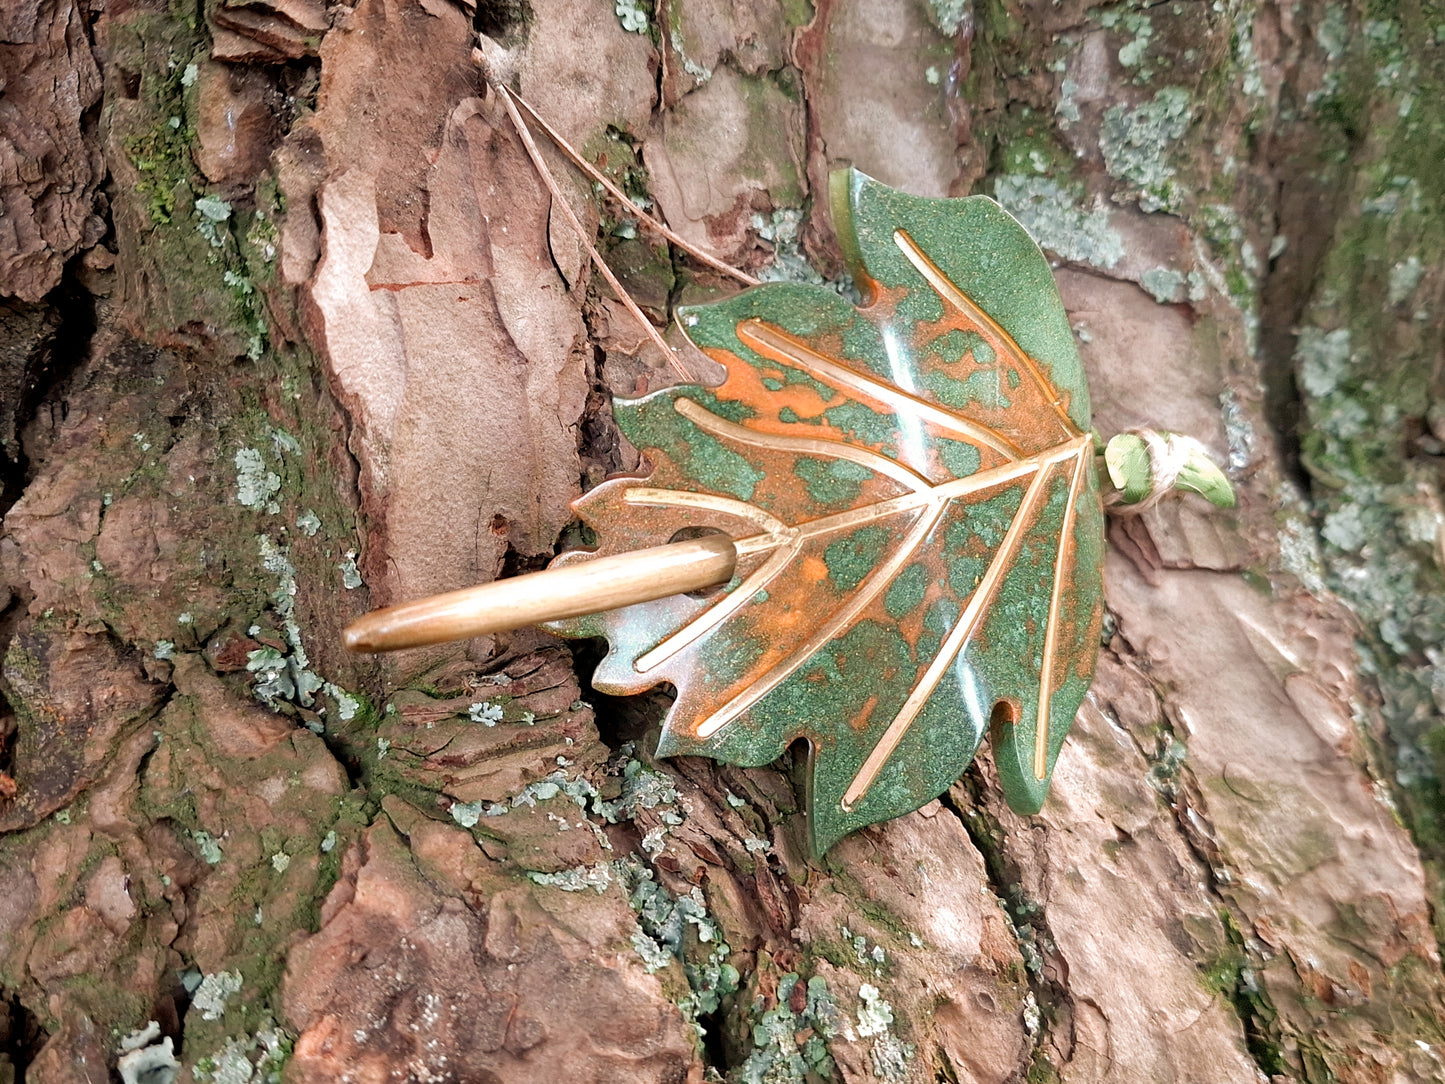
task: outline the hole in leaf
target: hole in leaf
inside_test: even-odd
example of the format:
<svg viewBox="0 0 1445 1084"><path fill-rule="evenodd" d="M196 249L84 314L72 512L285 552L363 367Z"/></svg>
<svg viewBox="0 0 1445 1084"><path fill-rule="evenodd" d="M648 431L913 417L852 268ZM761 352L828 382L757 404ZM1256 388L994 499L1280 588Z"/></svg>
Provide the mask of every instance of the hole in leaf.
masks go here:
<svg viewBox="0 0 1445 1084"><path fill-rule="evenodd" d="M679 529L669 540L669 544L727 534L718 528L700 526L690 526ZM724 590L725 584L719 584L686 593L689 597L699 599L708 599L716 597Z"/></svg>

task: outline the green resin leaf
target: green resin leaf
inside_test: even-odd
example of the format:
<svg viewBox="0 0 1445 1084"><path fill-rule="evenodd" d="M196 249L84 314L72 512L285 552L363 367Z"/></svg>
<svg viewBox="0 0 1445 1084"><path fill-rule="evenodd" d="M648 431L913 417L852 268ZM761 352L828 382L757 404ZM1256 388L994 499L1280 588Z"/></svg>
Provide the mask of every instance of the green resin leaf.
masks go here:
<svg viewBox="0 0 1445 1084"><path fill-rule="evenodd" d="M665 543L684 530L726 532L739 546L737 573L724 589L641 604L553 626L568 635L605 636L612 647L593 678L599 691L624 695L666 682L678 690L659 742L658 755L702 755L741 765L768 764L800 737L810 744L807 806L813 846L819 855L849 831L915 810L947 789L966 768L990 727L1003 790L1019 813L1038 811L1061 744L1093 676L1102 612L1102 521L1083 372L1048 263L1023 228L989 198L925 199L894 191L854 171L833 178L833 214L850 270L869 302L859 309L825 288L776 282L679 313L685 334L728 372L718 387L683 385L614 405L619 426L654 466L650 477L611 479L578 501L577 512L598 534L600 556Z"/></svg>

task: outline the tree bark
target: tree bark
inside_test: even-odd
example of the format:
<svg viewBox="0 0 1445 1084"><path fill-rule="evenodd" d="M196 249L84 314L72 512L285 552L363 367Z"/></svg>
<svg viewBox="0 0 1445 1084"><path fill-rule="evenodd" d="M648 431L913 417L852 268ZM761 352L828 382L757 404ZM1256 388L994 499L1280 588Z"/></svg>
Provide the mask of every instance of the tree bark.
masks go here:
<svg viewBox="0 0 1445 1084"><path fill-rule="evenodd" d="M1438 944L1444 617L1441 350L1445 319L1445 71L1438 4L1250 0L1107 6L1083 0L669 0L358 0L216 0L205 5L48 0L7 12L0 54L0 467L0 1081L162 1080L1119 1081L1391 1081L1445 1079L1445 989ZM653 756L666 690L622 702L587 689L596 649L527 630L375 660L347 656L339 629L367 609L538 567L577 536L569 502L608 475L639 466L608 405L676 381L591 268L470 56L478 30L495 43L496 75L685 238L756 275L837 284L842 265L823 199L830 170L846 163L917 195L995 195L1049 253L1087 368L1100 432L1147 426L1196 436L1228 467L1240 505L1225 513L1189 497L1110 524L1105 648L1040 815L1010 813L986 752L943 798L810 857L801 825L799 764L749 769ZM652 317L732 288L645 232L546 149L554 174L631 293Z"/></svg>

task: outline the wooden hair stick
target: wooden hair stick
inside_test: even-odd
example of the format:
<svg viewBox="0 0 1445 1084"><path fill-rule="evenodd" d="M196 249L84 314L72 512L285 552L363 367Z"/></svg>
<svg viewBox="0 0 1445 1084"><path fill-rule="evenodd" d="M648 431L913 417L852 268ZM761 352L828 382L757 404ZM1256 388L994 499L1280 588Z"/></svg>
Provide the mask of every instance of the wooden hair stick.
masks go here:
<svg viewBox="0 0 1445 1084"><path fill-rule="evenodd" d="M376 653L469 638L528 625L597 613L727 583L733 576L737 555L733 541L725 535L708 536L568 565L396 605L367 614L350 625L344 632L345 647L355 652Z"/></svg>

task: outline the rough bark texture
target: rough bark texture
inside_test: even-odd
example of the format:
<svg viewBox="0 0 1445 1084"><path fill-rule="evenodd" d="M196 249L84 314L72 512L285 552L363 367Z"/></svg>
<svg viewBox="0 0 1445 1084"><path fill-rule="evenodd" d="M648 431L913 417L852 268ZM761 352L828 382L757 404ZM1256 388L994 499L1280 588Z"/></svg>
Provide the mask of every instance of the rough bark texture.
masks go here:
<svg viewBox="0 0 1445 1084"><path fill-rule="evenodd" d="M1445 1079L1445 985L1438 953L1445 613L1441 343L1445 326L1444 11L1433 0L1098 4L1083 0L699 0L363 1L221 0L195 7L40 0L7 8L0 32L0 651L0 1081L188 1080L643 1081L1407 1081ZM591 270L469 55L478 29L504 49L512 84L593 160L695 242L765 276L820 279L841 267L820 199L829 169L845 162L917 194L994 194L1054 256L1105 434L1142 424L1196 435L1229 467L1241 504L1228 514L1185 500L1110 526L1108 641L1041 815L1009 814L986 756L938 802L807 857L790 763L750 770L649 757L665 695L617 703L586 692L587 653L530 630L374 662L344 655L338 629L367 608L540 565L568 534L570 500L609 472L637 466L606 405L672 380ZM593 196L549 150L568 197L648 312L726 289Z"/></svg>
<svg viewBox="0 0 1445 1084"><path fill-rule="evenodd" d="M107 230L97 205L97 191L106 174L105 162L96 138L95 111L101 99L101 80L88 30L89 6L56 0L8 5L0 29L0 82L5 94L0 106L0 271L0 293L34 303L59 284L67 258L96 244Z"/></svg>

